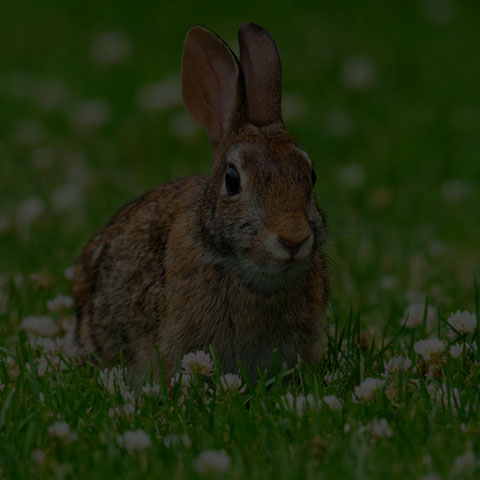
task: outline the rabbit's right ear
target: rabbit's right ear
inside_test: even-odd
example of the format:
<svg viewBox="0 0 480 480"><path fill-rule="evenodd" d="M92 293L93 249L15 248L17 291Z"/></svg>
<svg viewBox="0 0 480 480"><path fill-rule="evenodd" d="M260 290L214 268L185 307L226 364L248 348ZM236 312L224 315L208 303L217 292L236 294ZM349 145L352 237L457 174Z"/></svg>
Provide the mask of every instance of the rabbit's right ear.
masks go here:
<svg viewBox="0 0 480 480"><path fill-rule="evenodd" d="M192 117L205 128L212 143L220 142L229 131L236 127L246 110L244 98L243 76L238 60L234 54L223 40L211 31L203 27L198 26L190 29L185 40L182 61L182 92L185 105Z"/></svg>

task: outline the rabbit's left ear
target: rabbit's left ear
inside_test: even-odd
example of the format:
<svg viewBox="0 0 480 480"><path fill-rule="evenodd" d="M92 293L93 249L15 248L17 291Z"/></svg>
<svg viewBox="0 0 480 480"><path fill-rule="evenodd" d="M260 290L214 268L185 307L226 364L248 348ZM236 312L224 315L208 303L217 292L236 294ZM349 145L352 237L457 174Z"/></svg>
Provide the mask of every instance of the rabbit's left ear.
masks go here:
<svg viewBox="0 0 480 480"><path fill-rule="evenodd" d="M246 118L246 103L244 98L243 75L237 58L223 40L211 31L203 27L198 26L190 29L185 40L182 61L182 91L184 102L192 117L200 123L207 131L210 141L214 144L226 138L229 134L234 133L241 123L245 123Z"/></svg>
<svg viewBox="0 0 480 480"><path fill-rule="evenodd" d="M282 77L280 56L275 42L271 35L262 27L256 23L250 22L241 26L238 33L240 53L240 62L245 76L247 101L249 112L250 122L256 125L263 126L282 120L281 101Z"/></svg>

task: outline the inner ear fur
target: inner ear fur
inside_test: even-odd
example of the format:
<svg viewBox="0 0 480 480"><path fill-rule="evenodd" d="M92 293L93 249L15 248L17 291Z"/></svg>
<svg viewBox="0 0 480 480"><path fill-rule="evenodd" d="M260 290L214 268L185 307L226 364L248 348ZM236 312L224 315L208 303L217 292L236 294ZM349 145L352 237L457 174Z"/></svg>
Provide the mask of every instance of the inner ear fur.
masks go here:
<svg viewBox="0 0 480 480"><path fill-rule="evenodd" d="M245 121L246 109L243 74L238 59L223 40L211 31L201 26L197 26L190 29L185 40L182 61L182 93L185 105L191 116L205 128L212 143L219 142Z"/></svg>
<svg viewBox="0 0 480 480"><path fill-rule="evenodd" d="M276 44L269 32L256 23L250 22L241 26L238 33L240 53L240 62L245 76L246 94L248 104L249 116L251 123L260 126L268 125L282 120L281 102L282 82L281 60Z"/></svg>

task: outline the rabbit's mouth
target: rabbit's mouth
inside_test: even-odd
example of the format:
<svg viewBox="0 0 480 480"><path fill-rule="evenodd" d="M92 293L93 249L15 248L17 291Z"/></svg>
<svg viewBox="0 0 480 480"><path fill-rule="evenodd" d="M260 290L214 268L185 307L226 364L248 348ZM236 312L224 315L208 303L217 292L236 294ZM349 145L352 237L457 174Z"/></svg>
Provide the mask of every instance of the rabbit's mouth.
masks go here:
<svg viewBox="0 0 480 480"><path fill-rule="evenodd" d="M260 264L248 259L241 260L237 266L236 270L240 277L248 284L261 290L277 290L287 288L294 282L311 269L312 265L311 259L307 259L301 261L291 258L290 260L280 263Z"/></svg>
<svg viewBox="0 0 480 480"><path fill-rule="evenodd" d="M310 258L306 259L299 260L292 257L290 260L283 264L279 265L278 272L271 272L275 275L282 275L287 276L298 275L310 269L312 263Z"/></svg>
<svg viewBox="0 0 480 480"><path fill-rule="evenodd" d="M258 258L253 258L249 256L232 256L228 257L224 256L203 255L203 261L207 263L220 264L233 273L237 275L240 280L254 290L265 291L270 293L288 288L311 270L313 266L313 251L308 257L300 259L292 255L290 258L281 260L265 253Z"/></svg>

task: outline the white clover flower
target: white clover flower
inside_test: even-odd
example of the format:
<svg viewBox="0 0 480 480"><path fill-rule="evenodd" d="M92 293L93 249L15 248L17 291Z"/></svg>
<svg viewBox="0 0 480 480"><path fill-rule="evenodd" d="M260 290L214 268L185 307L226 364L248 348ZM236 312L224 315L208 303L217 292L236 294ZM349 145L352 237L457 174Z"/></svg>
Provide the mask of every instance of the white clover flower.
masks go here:
<svg viewBox="0 0 480 480"><path fill-rule="evenodd" d="M76 433L71 431L69 426L67 422L61 421L57 421L51 425L48 429L48 433L53 436L59 439L67 441L73 441L77 439Z"/></svg>
<svg viewBox="0 0 480 480"><path fill-rule="evenodd" d="M64 370L68 369L68 365L63 361L56 355L48 355L48 360L42 356L36 360L36 370L38 376L42 377L46 374L47 370L50 366L58 370Z"/></svg>
<svg viewBox="0 0 480 480"><path fill-rule="evenodd" d="M159 112L182 104L181 81L178 76L165 77L166 78L159 82L146 85L142 88L140 90L137 97L137 101L140 108L146 111L153 112Z"/></svg>
<svg viewBox="0 0 480 480"><path fill-rule="evenodd" d="M57 328L52 318L48 316L35 316L31 315L33 316L28 316L23 319L20 325L21 329L26 331L30 334L34 335L47 336L51 336L57 333Z"/></svg>
<svg viewBox="0 0 480 480"><path fill-rule="evenodd" d="M71 212L79 213L79 209L82 205L85 197L83 187L75 183L67 182L54 189L50 196L50 202L55 211L60 213Z"/></svg>
<svg viewBox="0 0 480 480"><path fill-rule="evenodd" d="M421 10L425 19L435 25L443 25L448 24L452 20L455 15L456 11L456 7L455 3L450 0L423 0L421 3Z"/></svg>
<svg viewBox="0 0 480 480"><path fill-rule="evenodd" d="M192 118L188 113L181 111L173 114L169 122L169 129L172 134L177 138L181 139L193 137L199 130L199 126Z"/></svg>
<svg viewBox="0 0 480 480"><path fill-rule="evenodd" d="M17 362L14 358L9 356L4 359L7 372L9 379L13 379L17 378L20 372L20 370L19 366Z"/></svg>
<svg viewBox="0 0 480 480"><path fill-rule="evenodd" d="M459 343L453 345L451 345L449 349L449 354L450 352L451 357L456 359L462 356L463 354L464 349L464 345Z"/></svg>
<svg viewBox="0 0 480 480"><path fill-rule="evenodd" d="M41 143L45 139L46 135L46 130L44 125L36 121L30 120L26 120L21 123L17 129L13 132L12 137L13 142L28 147L33 147Z"/></svg>
<svg viewBox="0 0 480 480"><path fill-rule="evenodd" d="M135 404L135 396L133 392L131 392L125 385L125 388L120 389L120 395L122 398L124 402L128 403Z"/></svg>
<svg viewBox="0 0 480 480"><path fill-rule="evenodd" d="M33 450L31 455L33 460L38 464L43 464L46 458L46 457L45 453L41 450L39 449Z"/></svg>
<svg viewBox="0 0 480 480"><path fill-rule="evenodd" d="M367 90L373 87L376 81L377 74L376 67L372 60L370 58L362 56L358 56L352 57L344 61L340 73L340 79L344 86L352 90L362 91Z"/></svg>
<svg viewBox="0 0 480 480"><path fill-rule="evenodd" d="M329 385L337 381L339 381L343 379L343 373L338 370L336 371L325 374L324 379L327 384L328 385Z"/></svg>
<svg viewBox="0 0 480 480"><path fill-rule="evenodd" d="M453 178L448 180L443 184L442 189L442 196L446 202L451 203L461 200L469 196L471 192L471 185L467 181L455 178Z"/></svg>
<svg viewBox="0 0 480 480"><path fill-rule="evenodd" d="M12 280L16 288L20 288L25 285L25 276L23 273L19 272L15 272L11 277ZM29 278L35 283L34 279L31 277L38 274L33 273L35 274L30 274Z"/></svg>
<svg viewBox="0 0 480 480"><path fill-rule="evenodd" d="M33 338L33 339L29 341L29 345L33 348L39 349L42 350L48 355L54 354L56 350L56 346L55 341L50 338L47 338L41 337L39 338Z"/></svg>
<svg viewBox="0 0 480 480"><path fill-rule="evenodd" d="M52 299L46 302L48 309L53 312L63 311L63 310L72 308L73 304L73 300L72 297L59 294Z"/></svg>
<svg viewBox="0 0 480 480"><path fill-rule="evenodd" d="M37 148L33 150L30 156L30 162L34 170L41 172L50 170L53 166L55 161L56 155L56 150L50 146L44 147Z"/></svg>
<svg viewBox="0 0 480 480"><path fill-rule="evenodd" d="M80 129L91 130L101 127L109 121L112 115L112 109L109 103L103 99L94 99L90 100L87 100L77 105L71 115L71 120L74 126Z"/></svg>
<svg viewBox="0 0 480 480"><path fill-rule="evenodd" d="M107 390L113 395L117 390L121 392L127 390L127 388L123 371L120 367L113 367L111 370L105 369L99 372L99 380L103 387ZM126 376L126 370L125 373Z"/></svg>
<svg viewBox="0 0 480 480"><path fill-rule="evenodd" d="M204 450L197 458L194 463L194 467L197 473L204 475L213 474L225 474L231 469L231 460L228 454L223 450Z"/></svg>
<svg viewBox="0 0 480 480"><path fill-rule="evenodd" d="M424 476L420 477L420 480L441 480L443 479L439 476L435 474L431 473L432 474L422 475Z"/></svg>
<svg viewBox="0 0 480 480"><path fill-rule="evenodd" d="M42 272L35 272L30 274L28 278L32 283L33 288L39 290L47 290L51 289L55 281L53 277L50 273L44 271ZM15 282L20 281L19 285L23 284L20 274L16 275L17 279L13 278Z"/></svg>
<svg viewBox="0 0 480 480"><path fill-rule="evenodd" d="M398 277L390 274L391 275L385 275L381 277L380 282L380 287L385 290L392 290L398 286Z"/></svg>
<svg viewBox="0 0 480 480"><path fill-rule="evenodd" d="M460 404L460 393L458 388L450 388L450 395L448 395L448 389L446 384L439 385L433 382L428 384L426 388L430 398L432 402L442 405L446 408L450 408L456 413L456 406Z"/></svg>
<svg viewBox="0 0 480 480"><path fill-rule="evenodd" d="M171 386L173 387L181 381L181 385L180 385L182 393L186 393L186 392L192 381L192 375L190 374L185 374L177 373L172 377L171 382Z"/></svg>
<svg viewBox="0 0 480 480"><path fill-rule="evenodd" d="M125 448L130 452L143 450L151 446L151 440L149 435L144 431L140 429L131 431L127 431L122 435L117 435L117 441L119 445Z"/></svg>
<svg viewBox="0 0 480 480"><path fill-rule="evenodd" d="M57 337L55 339L55 353L57 353L62 352L65 348L65 338L61 338Z"/></svg>
<svg viewBox="0 0 480 480"><path fill-rule="evenodd" d="M372 437L377 439L386 438L390 438L394 435L389 425L387 420L384 418L372 421L370 425Z"/></svg>
<svg viewBox="0 0 480 480"><path fill-rule="evenodd" d="M346 186L351 187L357 187L363 184L365 180L366 176L365 168L359 164L350 164L343 167L340 172L339 178L341 183Z"/></svg>
<svg viewBox="0 0 480 480"><path fill-rule="evenodd" d="M338 412L342 410L342 404L338 397L334 395L325 395L322 400L332 411L337 412Z"/></svg>
<svg viewBox="0 0 480 480"><path fill-rule="evenodd" d="M91 184L92 177L92 173L88 166L86 165L86 161L82 154L75 152L69 152L64 161L68 163L65 168L65 183L68 185L74 185L80 188L84 188Z"/></svg>
<svg viewBox="0 0 480 480"><path fill-rule="evenodd" d="M414 351L419 355L427 362L434 362L440 359L441 355L445 348L445 343L437 338L432 338L418 341L414 344Z"/></svg>
<svg viewBox="0 0 480 480"><path fill-rule="evenodd" d="M438 239L433 239L430 244L429 249L431 254L435 256L440 257L444 255L445 253L446 247L444 243L440 240Z"/></svg>
<svg viewBox="0 0 480 480"><path fill-rule="evenodd" d="M474 472L478 464L477 460L471 446L467 446L467 449L465 453L456 457L453 463L451 472L453 476L457 476L470 474Z"/></svg>
<svg viewBox="0 0 480 480"><path fill-rule="evenodd" d="M353 129L353 123L350 115L346 111L342 110L334 110L329 113L327 117L327 129L330 135L337 137L343 137L351 133Z"/></svg>
<svg viewBox="0 0 480 480"><path fill-rule="evenodd" d="M66 104L70 96L68 89L62 81L58 80L43 80L34 87L33 98L34 103L42 110L49 111L61 110Z"/></svg>
<svg viewBox="0 0 480 480"><path fill-rule="evenodd" d="M163 440L164 444L167 448L174 447L181 445L183 445L187 448L190 448L191 444L191 440L187 434L179 435L172 434L172 435L165 436Z"/></svg>
<svg viewBox="0 0 480 480"><path fill-rule="evenodd" d="M406 309L404 315L400 321L402 325L404 325L408 328L412 328L423 325L425 310L425 304L420 302L409 305ZM426 326L429 331L434 324L436 319L436 310L432 306L428 305L426 315Z"/></svg>
<svg viewBox="0 0 480 480"><path fill-rule="evenodd" d="M385 372L390 375L396 373L400 371L407 371L412 364L411 360L409 358L397 357L392 357L389 361L384 363Z"/></svg>
<svg viewBox="0 0 480 480"><path fill-rule="evenodd" d="M297 416L301 417L305 414L308 409L314 410L320 408L319 402L316 402L312 394L305 396L301 394L294 397L289 391L287 394L281 396L280 399L279 405L288 410L296 412Z"/></svg>
<svg viewBox="0 0 480 480"><path fill-rule="evenodd" d="M110 418L119 417L123 417L130 418L134 416L136 412L134 405L131 404L133 403L127 403L111 408L110 408L108 413Z"/></svg>
<svg viewBox="0 0 480 480"><path fill-rule="evenodd" d="M246 386L242 384L242 381L239 375L233 374L225 374L220 378L220 382L224 390L229 391L242 393L246 390Z"/></svg>
<svg viewBox="0 0 480 480"><path fill-rule="evenodd" d="M199 374L207 376L211 376L214 372L214 368L213 363L209 354L203 351L199 351L195 352L190 352L184 356L181 363L182 371L187 374Z"/></svg>
<svg viewBox="0 0 480 480"><path fill-rule="evenodd" d="M29 345L36 349L43 350L48 356L52 356L64 350L64 339L58 337L54 340L50 338L40 337L36 337L29 341Z"/></svg>
<svg viewBox="0 0 480 480"><path fill-rule="evenodd" d="M477 319L475 314L467 311L462 311L458 310L458 311L450 315L447 321L453 328L461 334L471 334L475 331L477 324Z"/></svg>
<svg viewBox="0 0 480 480"><path fill-rule="evenodd" d="M40 358L38 361L36 370L39 377L43 377L45 375L49 365L45 358Z"/></svg>
<svg viewBox="0 0 480 480"><path fill-rule="evenodd" d="M67 280L73 280L75 272L75 266L73 265L64 269L64 275Z"/></svg>
<svg viewBox="0 0 480 480"><path fill-rule="evenodd" d="M44 215L45 209L45 204L39 197L33 196L27 198L20 203L17 208L15 217L18 228L22 230L28 229L32 224L38 220Z"/></svg>
<svg viewBox="0 0 480 480"><path fill-rule="evenodd" d="M160 385L155 383L156 384L148 384L143 386L141 390L144 395L147 396L157 396L161 393L161 389Z"/></svg>
<svg viewBox="0 0 480 480"><path fill-rule="evenodd" d="M308 109L308 104L302 95L296 92L285 92L282 96L282 112L284 120L288 123L293 122L302 117Z"/></svg>
<svg viewBox="0 0 480 480"><path fill-rule="evenodd" d="M91 48L91 55L94 61L100 64L107 65L112 65L117 64L125 60L130 54L132 50L132 44L129 38L122 32L112 31L110 32L104 32L100 34L93 40Z"/></svg>
<svg viewBox="0 0 480 480"><path fill-rule="evenodd" d="M379 391L383 388L385 384L385 380L380 379L376 378L368 377L358 386L354 387L354 400L356 399L364 401L370 401L376 398Z"/></svg>
<svg viewBox="0 0 480 480"><path fill-rule="evenodd" d="M369 430L367 429L371 426L368 424L366 425L360 425L358 428L357 432L359 435L363 435Z"/></svg>

